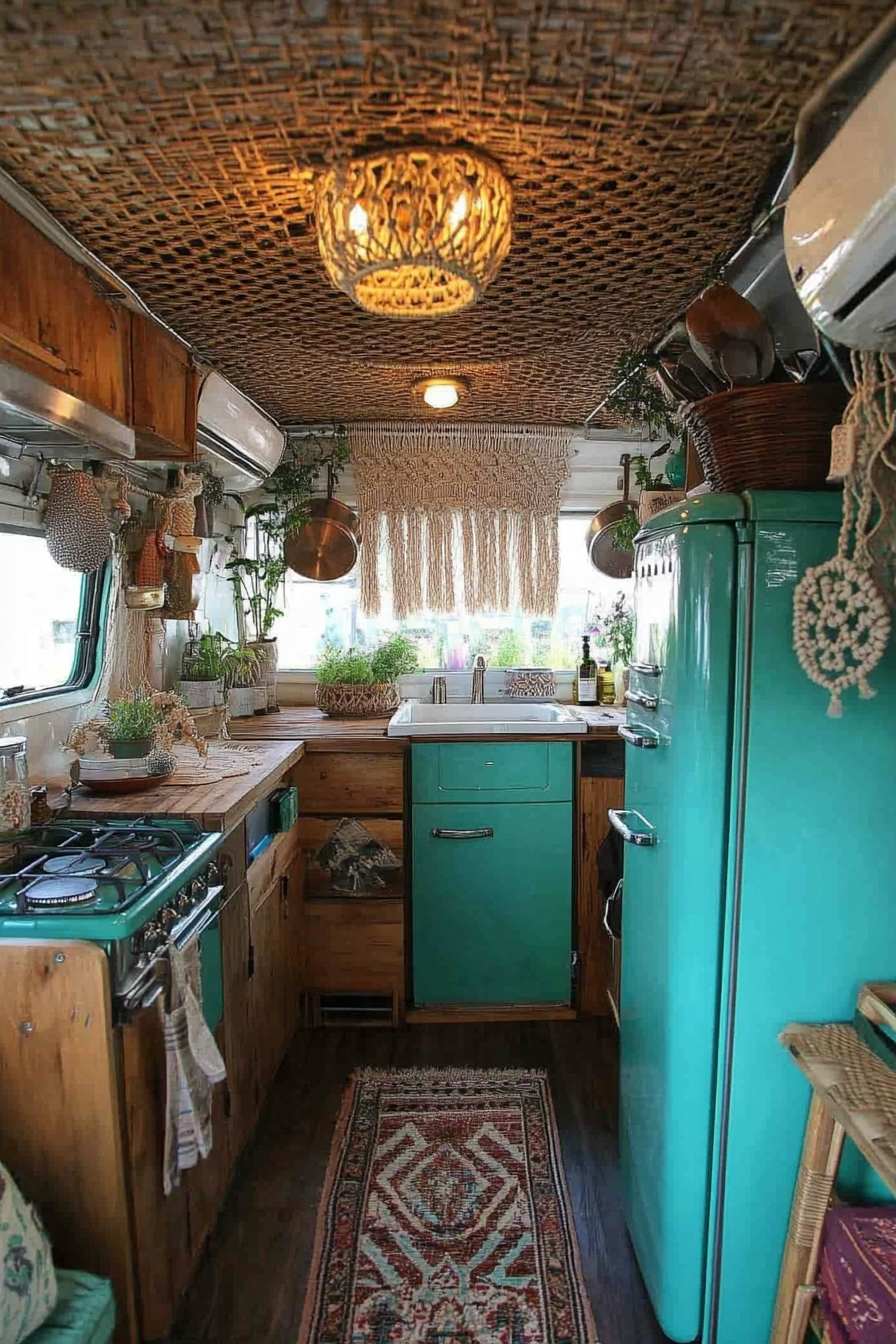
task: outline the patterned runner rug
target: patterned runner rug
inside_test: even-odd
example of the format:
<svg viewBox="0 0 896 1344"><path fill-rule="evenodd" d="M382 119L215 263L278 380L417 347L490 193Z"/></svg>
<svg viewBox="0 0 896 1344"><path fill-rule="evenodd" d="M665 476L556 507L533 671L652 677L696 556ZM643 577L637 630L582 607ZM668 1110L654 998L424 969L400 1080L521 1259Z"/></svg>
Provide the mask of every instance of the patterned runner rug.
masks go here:
<svg viewBox="0 0 896 1344"><path fill-rule="evenodd" d="M349 1085L334 1138L318 1218L313 1260L299 1344L598 1344L584 1286L547 1078L534 1071L406 1070L360 1070Z"/></svg>

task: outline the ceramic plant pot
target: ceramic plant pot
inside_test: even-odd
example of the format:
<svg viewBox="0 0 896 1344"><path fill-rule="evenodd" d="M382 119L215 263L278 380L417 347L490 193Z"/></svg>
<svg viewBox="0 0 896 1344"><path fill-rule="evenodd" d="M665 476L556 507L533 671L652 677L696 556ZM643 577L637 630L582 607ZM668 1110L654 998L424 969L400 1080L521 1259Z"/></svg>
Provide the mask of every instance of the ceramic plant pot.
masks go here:
<svg viewBox="0 0 896 1344"><path fill-rule="evenodd" d="M232 718L253 716L254 711L254 687L232 687L227 694L227 707Z"/></svg>
<svg viewBox="0 0 896 1344"><path fill-rule="evenodd" d="M152 746L152 737L136 739L123 739L108 741L109 754L116 759L135 759L144 757L148 755Z"/></svg>
<svg viewBox="0 0 896 1344"><path fill-rule="evenodd" d="M221 680L201 680L181 679L178 684L178 692L189 709L203 709L213 707L221 702L223 692Z"/></svg>

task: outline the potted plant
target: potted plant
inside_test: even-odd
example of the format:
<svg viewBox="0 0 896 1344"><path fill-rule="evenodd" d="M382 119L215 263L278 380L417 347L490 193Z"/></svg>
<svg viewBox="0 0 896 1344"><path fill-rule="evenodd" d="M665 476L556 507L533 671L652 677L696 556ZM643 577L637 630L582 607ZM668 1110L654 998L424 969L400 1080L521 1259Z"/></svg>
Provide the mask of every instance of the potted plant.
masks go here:
<svg viewBox="0 0 896 1344"><path fill-rule="evenodd" d="M664 472L654 473L652 466L653 461L669 452L671 444L667 441L647 457L641 454L633 458L636 482L640 488L638 508L638 524L642 524L655 514L675 504L684 498L684 490L674 489L664 478Z"/></svg>
<svg viewBox="0 0 896 1344"><path fill-rule="evenodd" d="M254 711L255 691L261 670L258 654L255 648L229 643L223 651L223 680L228 710L232 717L247 717L252 715Z"/></svg>
<svg viewBox="0 0 896 1344"><path fill-rule="evenodd" d="M634 634L634 614L631 608L627 605L625 595L621 592L615 600L608 615L601 622L601 637L604 644L610 651L616 689L615 705L622 706L625 702L625 692L628 686L628 666L632 658Z"/></svg>
<svg viewBox="0 0 896 1344"><path fill-rule="evenodd" d="M338 482L340 473L348 461L349 453L345 426L336 426L332 434L307 433L298 438L291 439L277 468L264 483L264 489L272 496L284 530L284 537L291 536L300 529L309 518L307 507L322 472L327 472L328 490L332 490Z"/></svg>
<svg viewBox="0 0 896 1344"><path fill-rule="evenodd" d="M663 474L655 475L650 466L653 459L669 452L673 442L678 443L681 431L675 421L673 409L656 379L654 371L660 363L659 355L648 351L630 349L620 352L615 365L613 389L604 402L604 409L640 431L642 438L651 443L664 435L667 441L647 457L641 453L632 459L641 494L637 511L631 509L614 528L613 545L616 550L632 551L635 536L642 521L668 504L651 505L651 492L660 488ZM676 502L670 498L667 503Z"/></svg>
<svg viewBox="0 0 896 1344"><path fill-rule="evenodd" d="M233 586L237 609L248 636L244 646L255 650L259 663L259 676L256 680L267 687L266 708L277 709L277 644L272 632L275 621L284 614L278 603L287 567L283 555L285 525L275 506L263 505L247 511L250 539L254 555L232 558L226 565Z"/></svg>
<svg viewBox="0 0 896 1344"><path fill-rule="evenodd" d="M224 636L218 633L203 633L196 642L191 640L183 656L178 691L185 704L192 709L210 709L220 702L223 694L224 665Z"/></svg>
<svg viewBox="0 0 896 1344"><path fill-rule="evenodd" d="M414 641L402 634L395 633L370 650L325 645L317 667L316 704L323 713L339 717L369 717L392 713L400 703L399 678L416 670L418 663L417 647Z"/></svg>
<svg viewBox="0 0 896 1344"><path fill-rule="evenodd" d="M176 743L190 742L202 757L207 751L206 742L198 736L192 716L180 696L172 692L137 691L125 695L109 703L105 715L80 722L71 732L65 745L79 756L85 755L95 741L99 741L109 754L118 759L144 758L155 747L170 751Z"/></svg>

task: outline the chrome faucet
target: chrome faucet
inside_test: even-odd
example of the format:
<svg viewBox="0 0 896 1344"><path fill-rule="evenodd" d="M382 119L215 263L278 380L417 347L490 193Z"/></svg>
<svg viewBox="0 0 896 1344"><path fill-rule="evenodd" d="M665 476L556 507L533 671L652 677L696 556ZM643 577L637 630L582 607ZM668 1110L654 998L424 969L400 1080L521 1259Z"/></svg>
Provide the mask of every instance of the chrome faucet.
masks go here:
<svg viewBox="0 0 896 1344"><path fill-rule="evenodd" d="M477 704L484 703L484 694L486 663L482 655L478 655L475 659L472 676L471 704Z"/></svg>

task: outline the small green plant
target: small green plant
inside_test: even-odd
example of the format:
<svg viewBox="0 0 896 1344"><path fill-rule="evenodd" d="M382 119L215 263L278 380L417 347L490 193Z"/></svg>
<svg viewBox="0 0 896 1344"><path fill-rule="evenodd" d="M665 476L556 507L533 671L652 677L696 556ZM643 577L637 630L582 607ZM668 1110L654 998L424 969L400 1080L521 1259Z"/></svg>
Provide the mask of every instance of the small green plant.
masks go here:
<svg viewBox="0 0 896 1344"><path fill-rule="evenodd" d="M163 710L151 698L136 691L133 695L124 697L109 704L103 735L107 741L128 741L152 738L164 718Z"/></svg>
<svg viewBox="0 0 896 1344"><path fill-rule="evenodd" d="M652 372L660 358L650 351L624 350L617 357L613 377L613 389L603 404L603 409L640 430L642 436L652 441L663 435L670 439L677 438L680 432L672 417L672 410Z"/></svg>
<svg viewBox="0 0 896 1344"><path fill-rule="evenodd" d="M633 648L634 630L634 613L627 603L624 593L619 593L612 606L609 613L601 622L602 642L610 651L613 665L626 667L631 660Z"/></svg>
<svg viewBox="0 0 896 1344"><path fill-rule="evenodd" d="M643 489L657 489L663 484L663 470L655 474L651 469L651 464L656 458L664 456L668 453L672 442L666 442L647 457L642 454L636 455L632 460L637 485Z"/></svg>
<svg viewBox="0 0 896 1344"><path fill-rule="evenodd" d="M238 609L249 624L252 641L257 642L270 638L275 620L284 614L282 609L276 605L287 567L283 554L285 525L276 510L270 506L258 506L246 513L247 520L254 520L255 555L238 557L231 560L226 565L234 591L234 597Z"/></svg>
<svg viewBox="0 0 896 1344"><path fill-rule="evenodd" d="M253 686L257 683L261 672L261 663L257 650L230 643L223 649L222 660L222 678L225 690Z"/></svg>
<svg viewBox="0 0 896 1344"><path fill-rule="evenodd" d="M319 685L371 685L394 682L402 676L414 671L418 665L417 647L414 641L404 635L396 633L386 639L372 649L342 648L329 644L324 646L315 671Z"/></svg>
<svg viewBox="0 0 896 1344"><path fill-rule="evenodd" d="M332 434L327 435L311 432L290 440L279 465L264 484L264 489L273 496L286 536L294 535L309 518L307 506L321 473L327 471L329 487L335 487L349 456L345 426L337 426Z"/></svg>
<svg viewBox="0 0 896 1344"><path fill-rule="evenodd" d="M634 539L640 526L637 513L634 509L629 509L614 527L612 541L613 549L620 551L632 551L634 543Z"/></svg>
<svg viewBox="0 0 896 1344"><path fill-rule="evenodd" d="M197 641L192 641L183 655L181 675L183 680L198 681L218 681L222 679L224 670L224 655L225 637L219 633L203 633Z"/></svg>

